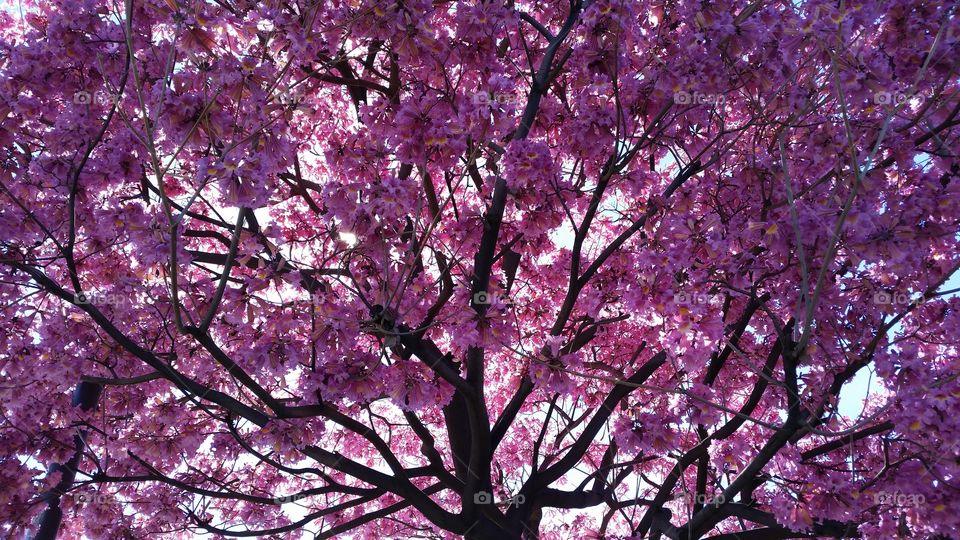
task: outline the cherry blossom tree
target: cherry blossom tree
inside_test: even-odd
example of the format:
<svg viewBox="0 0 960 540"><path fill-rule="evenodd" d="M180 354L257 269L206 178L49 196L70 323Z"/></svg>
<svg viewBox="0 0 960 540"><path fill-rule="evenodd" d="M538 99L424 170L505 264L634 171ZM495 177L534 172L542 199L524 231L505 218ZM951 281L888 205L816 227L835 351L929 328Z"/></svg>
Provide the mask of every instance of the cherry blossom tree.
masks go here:
<svg viewBox="0 0 960 540"><path fill-rule="evenodd" d="M0 411L0 529L7 538L335 538L602 539L948 538L960 528L960 300L953 289L960 260L960 23L951 0L528 0L504 2L473 0L20 0L0 7Z"/></svg>

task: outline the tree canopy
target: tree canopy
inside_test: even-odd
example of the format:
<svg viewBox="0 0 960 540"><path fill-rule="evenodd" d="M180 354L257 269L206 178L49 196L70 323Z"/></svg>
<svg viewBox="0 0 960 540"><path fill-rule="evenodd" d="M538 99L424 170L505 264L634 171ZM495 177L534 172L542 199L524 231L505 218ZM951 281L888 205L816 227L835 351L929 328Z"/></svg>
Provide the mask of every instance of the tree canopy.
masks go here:
<svg viewBox="0 0 960 540"><path fill-rule="evenodd" d="M25 0L0 4L0 529L10 538L324 538L610 539L947 538L960 528L960 272L960 23L951 0L329 0Z"/></svg>

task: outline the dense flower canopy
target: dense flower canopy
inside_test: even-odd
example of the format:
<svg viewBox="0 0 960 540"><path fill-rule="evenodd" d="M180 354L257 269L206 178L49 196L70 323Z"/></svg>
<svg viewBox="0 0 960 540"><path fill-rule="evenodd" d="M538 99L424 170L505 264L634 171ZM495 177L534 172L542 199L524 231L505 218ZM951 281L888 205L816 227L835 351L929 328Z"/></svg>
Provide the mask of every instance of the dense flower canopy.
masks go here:
<svg viewBox="0 0 960 540"><path fill-rule="evenodd" d="M524 0L505 2L434 0L25 0L0 6L0 528L5 536L80 538L623 538L944 538L960 529L960 300L952 290L960 262L960 23L952 0Z"/></svg>

